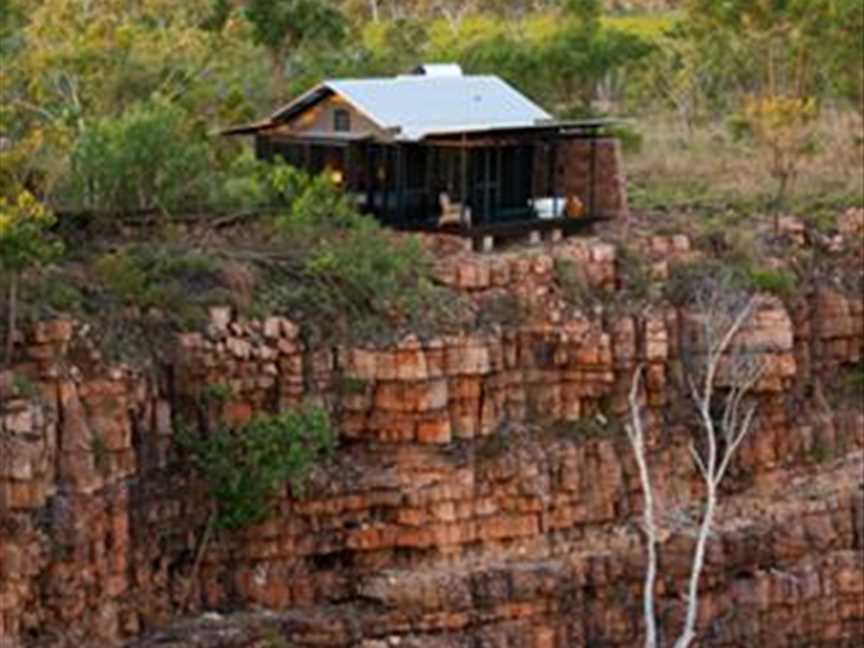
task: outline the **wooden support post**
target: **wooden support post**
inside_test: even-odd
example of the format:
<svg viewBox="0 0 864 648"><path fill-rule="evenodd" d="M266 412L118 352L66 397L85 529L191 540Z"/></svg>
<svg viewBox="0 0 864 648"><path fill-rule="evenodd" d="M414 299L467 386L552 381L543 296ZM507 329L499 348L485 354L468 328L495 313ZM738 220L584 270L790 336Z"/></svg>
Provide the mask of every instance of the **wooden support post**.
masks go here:
<svg viewBox="0 0 864 648"><path fill-rule="evenodd" d="M500 145L496 143L495 149L496 159L496 189L495 212L496 220L501 217L503 198L503 160L502 149Z"/></svg>
<svg viewBox="0 0 864 648"><path fill-rule="evenodd" d="M553 218L559 217L558 209L557 180L557 150L558 144L557 140L554 140L551 145L550 157L551 173L552 208L552 214Z"/></svg>
<svg viewBox="0 0 864 648"><path fill-rule="evenodd" d="M384 177L381 187L381 200L384 217L385 222L392 223L395 215L395 202L391 199L395 197L396 181L396 173L394 159L394 153L391 146L388 145L382 148L382 157L385 170Z"/></svg>
<svg viewBox="0 0 864 648"><path fill-rule="evenodd" d="M546 181L545 194L551 198L553 197L553 190L554 180L553 175L554 171L552 163L552 149L550 140L546 139L544 141L545 152L546 176ZM553 201L553 215L554 213L554 199Z"/></svg>
<svg viewBox="0 0 864 648"><path fill-rule="evenodd" d="M375 212L374 197L374 189L377 183L377 170L374 161L374 145L370 144L365 144L366 156L366 172L367 192L366 205L367 211Z"/></svg>
<svg viewBox="0 0 864 648"><path fill-rule="evenodd" d="M468 168L467 149L467 137L464 133L462 137L461 158L461 191L460 202L461 206L460 215L460 222L463 228L467 225L466 218L468 182L467 181Z"/></svg>
<svg viewBox="0 0 864 648"><path fill-rule="evenodd" d="M403 160L403 150L401 145L397 145L395 151L395 174L396 180L395 213L395 220L397 224L401 224L404 220L404 206L403 202L405 178Z"/></svg>
<svg viewBox="0 0 864 648"><path fill-rule="evenodd" d="M483 218L482 222L490 222L490 218L492 207L492 199L491 195L492 185L492 166L491 164L492 150L488 148L482 149L484 169Z"/></svg>
<svg viewBox="0 0 864 648"><path fill-rule="evenodd" d="M343 186L346 191L350 191L353 189L351 179L352 181L351 150L351 144L347 143L343 149L343 163L342 178Z"/></svg>
<svg viewBox="0 0 864 648"><path fill-rule="evenodd" d="M589 175L589 189L588 210L587 215L591 217L595 216L595 195L596 173L597 141L596 132L591 136L590 152Z"/></svg>
<svg viewBox="0 0 864 648"><path fill-rule="evenodd" d="M423 220L426 221L431 219L434 215L434 206L437 200L433 185L434 183L433 160L435 149L431 147L424 147L421 149L425 166L423 209Z"/></svg>

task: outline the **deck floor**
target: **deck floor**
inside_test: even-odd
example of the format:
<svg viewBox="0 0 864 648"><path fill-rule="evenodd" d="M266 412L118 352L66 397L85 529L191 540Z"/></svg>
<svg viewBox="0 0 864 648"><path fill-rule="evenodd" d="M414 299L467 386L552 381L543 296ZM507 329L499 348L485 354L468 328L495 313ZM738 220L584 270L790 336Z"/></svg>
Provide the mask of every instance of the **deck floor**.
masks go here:
<svg viewBox="0 0 864 648"><path fill-rule="evenodd" d="M590 229L594 224L608 219L604 217L582 217L575 218L537 219L471 226L457 225L449 225L441 227L434 225L409 223L396 228L405 231L427 232L447 234L475 239L487 236L507 238L530 234L532 232L547 232L559 230L566 236L583 232Z"/></svg>

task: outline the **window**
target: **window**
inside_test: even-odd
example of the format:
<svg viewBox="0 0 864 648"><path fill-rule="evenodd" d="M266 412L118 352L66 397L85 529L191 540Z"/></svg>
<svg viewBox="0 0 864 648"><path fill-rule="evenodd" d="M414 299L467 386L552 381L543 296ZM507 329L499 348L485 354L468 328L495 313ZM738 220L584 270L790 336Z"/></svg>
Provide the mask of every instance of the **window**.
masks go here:
<svg viewBox="0 0 864 648"><path fill-rule="evenodd" d="M337 132L347 132L351 130L350 113L344 109L336 109L334 112L334 130Z"/></svg>

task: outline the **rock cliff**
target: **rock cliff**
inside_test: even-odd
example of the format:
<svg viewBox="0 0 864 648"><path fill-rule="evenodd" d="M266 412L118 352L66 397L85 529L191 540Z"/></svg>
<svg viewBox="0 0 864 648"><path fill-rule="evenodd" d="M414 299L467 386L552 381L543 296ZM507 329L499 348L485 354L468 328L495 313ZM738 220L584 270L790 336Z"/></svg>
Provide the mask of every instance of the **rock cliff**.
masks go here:
<svg viewBox="0 0 864 648"><path fill-rule="evenodd" d="M486 305L503 293L526 305L514 321L458 335L424 338L409 334L389 345L314 347L306 343L298 323L282 316L242 322L228 309L213 309L207 330L181 334L148 370L112 365L101 358L97 334L69 319L40 322L27 329L16 364L0 384L0 645L103 646L152 636L133 645L264 646L632 646L640 642L643 547L636 520L643 504L635 462L621 428L632 371L639 362L646 367L645 401L651 464L664 513L658 590L663 626L670 635L679 627L701 491L688 451L692 422L680 378L695 314L661 300L632 311L612 307L576 308L561 296L561 261L576 269L579 283L611 300L621 283L615 246L592 239L495 255L456 254L439 270L441 280ZM864 350L864 301L828 284L786 301L764 296L744 338L770 368L756 388L761 416L734 463L709 549L699 627L704 646L850 645L864 630L864 504L861 480L864 418L860 394L841 395L842 376L861 363ZM303 498L284 493L271 520L203 543L209 508L204 485L177 449L179 424L201 415L202 394L216 383L230 396L204 408L204 414L240 424L259 411L276 411L310 400L325 405L337 422L342 443L334 459L317 468ZM661 275L669 258L691 254L689 240L681 236L651 239L645 252ZM178 617L209 612L209 617L164 629Z"/></svg>

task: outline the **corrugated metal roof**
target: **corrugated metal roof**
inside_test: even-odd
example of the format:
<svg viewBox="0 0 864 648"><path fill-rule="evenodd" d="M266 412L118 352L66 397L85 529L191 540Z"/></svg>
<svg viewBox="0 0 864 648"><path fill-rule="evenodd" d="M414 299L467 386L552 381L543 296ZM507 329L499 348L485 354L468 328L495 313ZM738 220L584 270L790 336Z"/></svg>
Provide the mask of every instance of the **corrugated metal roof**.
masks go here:
<svg viewBox="0 0 864 648"><path fill-rule="evenodd" d="M397 129L396 139L415 141L436 133L469 132L494 128L516 128L550 120L552 116L498 77L492 76L446 76L406 75L390 78L326 81L276 113L274 119L284 118L301 110L329 92L334 92L342 96L383 129Z"/></svg>

